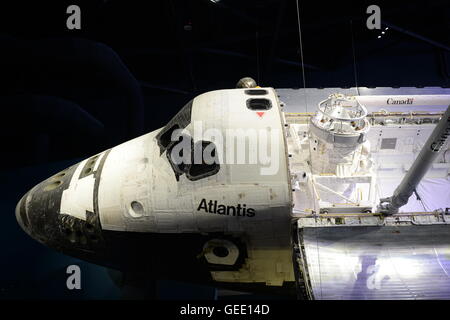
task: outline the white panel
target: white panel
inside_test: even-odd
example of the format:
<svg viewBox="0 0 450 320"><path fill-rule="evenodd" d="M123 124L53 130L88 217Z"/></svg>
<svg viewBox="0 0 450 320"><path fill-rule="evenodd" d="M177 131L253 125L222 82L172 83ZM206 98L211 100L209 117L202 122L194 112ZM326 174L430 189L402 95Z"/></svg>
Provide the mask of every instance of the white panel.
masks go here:
<svg viewBox="0 0 450 320"><path fill-rule="evenodd" d="M72 177L69 187L65 190L63 192L61 200L60 213L63 214L67 214L86 221L86 211L94 212L93 203L93 193L95 180L93 174L87 176L83 178L79 179L80 174L84 166L88 160L84 160L79 164Z"/></svg>

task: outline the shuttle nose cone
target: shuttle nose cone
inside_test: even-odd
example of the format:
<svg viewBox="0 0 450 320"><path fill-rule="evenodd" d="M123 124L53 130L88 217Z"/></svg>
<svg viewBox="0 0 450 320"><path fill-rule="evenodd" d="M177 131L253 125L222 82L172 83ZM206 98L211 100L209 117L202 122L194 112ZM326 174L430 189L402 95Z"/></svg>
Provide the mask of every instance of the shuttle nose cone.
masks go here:
<svg viewBox="0 0 450 320"><path fill-rule="evenodd" d="M18 223L23 230L28 233L27 226L28 228L28 219L26 213L25 203L27 194L25 194L19 201L15 209L16 219Z"/></svg>
<svg viewBox="0 0 450 320"><path fill-rule="evenodd" d="M101 236L99 225L97 221L97 216L92 212L86 212L85 218L81 219L65 214L61 210L61 205L65 191L69 186L76 169L80 165L78 164L64 170L45 180L37 185L29 191L21 198L16 207L16 218L18 223L27 234L36 240L48 246L60 251L67 252L89 250L98 244Z"/></svg>
<svg viewBox="0 0 450 320"><path fill-rule="evenodd" d="M17 221L21 228L29 235L40 242L51 246L54 240L60 238L61 230L59 215L59 204L61 199L64 186L66 182L64 178L68 169L55 175L37 185L24 195L17 204L15 212Z"/></svg>

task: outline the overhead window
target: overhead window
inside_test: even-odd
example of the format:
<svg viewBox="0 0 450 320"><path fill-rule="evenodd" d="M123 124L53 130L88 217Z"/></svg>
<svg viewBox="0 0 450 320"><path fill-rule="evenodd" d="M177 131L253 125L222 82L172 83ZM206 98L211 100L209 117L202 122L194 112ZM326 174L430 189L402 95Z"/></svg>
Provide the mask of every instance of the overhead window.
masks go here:
<svg viewBox="0 0 450 320"><path fill-rule="evenodd" d="M270 100L262 98L253 98L247 100L247 108L251 110L259 111L260 110L267 110L271 109L272 105Z"/></svg>
<svg viewBox="0 0 450 320"><path fill-rule="evenodd" d="M245 90L245 93L248 95L264 95L268 94L268 91L264 89L248 89L250 90Z"/></svg>

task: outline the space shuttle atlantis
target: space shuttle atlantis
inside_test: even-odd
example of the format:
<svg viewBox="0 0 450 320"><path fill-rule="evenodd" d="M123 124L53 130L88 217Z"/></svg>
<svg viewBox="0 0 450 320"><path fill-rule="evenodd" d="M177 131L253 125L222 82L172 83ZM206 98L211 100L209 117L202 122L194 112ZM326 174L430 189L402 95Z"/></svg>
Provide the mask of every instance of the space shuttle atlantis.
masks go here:
<svg viewBox="0 0 450 320"><path fill-rule="evenodd" d="M120 270L146 272L149 276L202 283L244 291L295 292L299 298L320 299L450 299L450 184L449 147L450 121L450 95L372 95L358 96L336 93L325 96L308 112L304 112L301 98L295 103L282 102L283 95L272 88L249 87L206 92L187 103L166 126L95 155L56 174L37 185L24 195L16 206L16 217L23 230L36 240L63 253L91 262Z"/></svg>

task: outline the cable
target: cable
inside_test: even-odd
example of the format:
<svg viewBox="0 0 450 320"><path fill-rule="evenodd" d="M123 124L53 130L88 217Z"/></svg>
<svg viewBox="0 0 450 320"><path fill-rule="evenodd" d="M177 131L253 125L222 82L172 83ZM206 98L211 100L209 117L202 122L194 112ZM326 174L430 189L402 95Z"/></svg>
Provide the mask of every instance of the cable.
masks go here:
<svg viewBox="0 0 450 320"><path fill-rule="evenodd" d="M303 52L301 25L299 9L299 0L296 0L297 17L298 23L299 38L300 50L301 64L302 68L303 86L304 92L303 90L304 95L306 111L307 114L308 112L307 96L306 89L306 80L304 68L304 63ZM311 149L311 145L310 143L309 158L309 163L311 167L311 173L312 171L312 158ZM309 132L310 121L308 121L307 128Z"/></svg>
<svg viewBox="0 0 450 320"><path fill-rule="evenodd" d="M301 29L301 25L299 9L299 0L296 0L297 16L298 21L299 37L300 51L302 70L303 83L305 102L306 112L308 112L308 109L306 93L306 81L304 67L303 49L302 42ZM316 237L317 254L319 273L319 281L320 285L321 299L323 296L322 287L322 283L320 259L320 255L319 251L320 249L317 230L317 226L315 229ZM311 162L311 151L310 153L310 160ZM317 223L317 216L316 218L316 225Z"/></svg>
<svg viewBox="0 0 450 320"><path fill-rule="evenodd" d="M302 72L303 82L304 94L305 100L306 112L308 112L307 100L306 93L306 81L304 68L304 64L303 51L301 25L299 9L299 0L296 0L297 15L299 34L300 53L301 59Z"/></svg>
<svg viewBox="0 0 450 320"><path fill-rule="evenodd" d="M416 194L416 199L420 202L425 212L431 211L427 209L427 207L422 199L422 198L415 189L414 192L415 196Z"/></svg>
<svg viewBox="0 0 450 320"><path fill-rule="evenodd" d="M352 20L350 20L351 32L352 47L353 57L353 63L354 73L355 85L358 96L360 95L358 84L357 74L356 59L355 49L354 42L353 25Z"/></svg>

